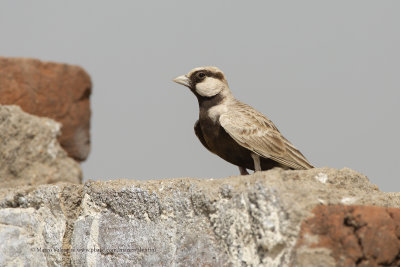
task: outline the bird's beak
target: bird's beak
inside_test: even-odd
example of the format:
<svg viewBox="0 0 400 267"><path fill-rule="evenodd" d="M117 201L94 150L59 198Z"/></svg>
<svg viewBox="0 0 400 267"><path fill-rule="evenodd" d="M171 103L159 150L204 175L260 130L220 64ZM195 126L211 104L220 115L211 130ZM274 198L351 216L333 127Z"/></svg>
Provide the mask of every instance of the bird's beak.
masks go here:
<svg viewBox="0 0 400 267"><path fill-rule="evenodd" d="M190 87L190 82L189 78L185 75L180 75L182 76L179 76L172 80L175 82L179 84L181 84L185 86Z"/></svg>

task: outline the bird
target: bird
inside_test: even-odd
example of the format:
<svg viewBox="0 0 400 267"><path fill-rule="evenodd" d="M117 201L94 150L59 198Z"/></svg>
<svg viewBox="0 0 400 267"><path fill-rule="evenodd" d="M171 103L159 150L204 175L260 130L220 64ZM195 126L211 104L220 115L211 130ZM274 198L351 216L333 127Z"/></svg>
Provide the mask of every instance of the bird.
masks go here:
<svg viewBox="0 0 400 267"><path fill-rule="evenodd" d="M239 101L233 96L224 73L219 68L212 66L194 68L186 74L176 77L173 81L189 88L197 98L199 106L199 118L193 127L196 135L204 147L228 162L239 167L240 175L249 175L248 169L255 172L267 170L277 167L284 169L303 170L314 168L301 152L284 137L270 119L252 107Z"/></svg>

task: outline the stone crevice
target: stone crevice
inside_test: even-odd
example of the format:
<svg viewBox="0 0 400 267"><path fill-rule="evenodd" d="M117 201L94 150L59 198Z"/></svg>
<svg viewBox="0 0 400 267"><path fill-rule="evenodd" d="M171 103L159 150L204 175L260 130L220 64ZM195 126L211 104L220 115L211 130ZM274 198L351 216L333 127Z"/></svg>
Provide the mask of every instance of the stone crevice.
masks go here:
<svg viewBox="0 0 400 267"><path fill-rule="evenodd" d="M75 186L64 186L61 191L59 195L61 208L63 212L66 219L65 224L65 230L62 241L62 248L64 252L62 254L62 260L63 266L72 266L71 257L71 252L72 246L71 241L72 235L74 231L74 224L80 213L82 208L83 193L83 189L81 185L77 185Z"/></svg>
<svg viewBox="0 0 400 267"><path fill-rule="evenodd" d="M355 223L353 216L350 214L346 216L343 221L343 225L352 229L352 231L353 235L357 238L357 242L362 255L359 257L354 261L356 265L361 265L363 261L364 261L367 259L364 252L362 241L358 233L357 232L359 229L363 227Z"/></svg>

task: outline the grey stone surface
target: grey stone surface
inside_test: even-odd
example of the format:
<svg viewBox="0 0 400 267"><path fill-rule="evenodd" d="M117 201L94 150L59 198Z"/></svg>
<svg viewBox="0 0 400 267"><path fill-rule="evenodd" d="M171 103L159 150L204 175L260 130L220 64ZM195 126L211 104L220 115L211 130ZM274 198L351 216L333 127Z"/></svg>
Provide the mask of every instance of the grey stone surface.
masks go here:
<svg viewBox="0 0 400 267"><path fill-rule="evenodd" d="M36 188L28 188L11 191L3 188L0 208L0 266L60 266L62 262L62 254L54 250L62 247L62 243L65 230L65 217L61 207L61 203L59 199L60 189L58 186L44 186Z"/></svg>
<svg viewBox="0 0 400 267"><path fill-rule="evenodd" d="M83 185L62 184L20 188L11 190L0 189L0 258L5 263L24 262L29 256L48 265L81 266L289 266L302 221L311 214L311 209L320 204L354 204L399 207L400 193L383 193L364 176L349 169L340 170L325 168L304 171L285 171L276 169L247 176L239 176L220 179L172 179L148 181L118 180L103 182L90 181ZM29 252L39 246L55 249L62 248L66 253ZM306 266L312 254L297 257L299 266ZM333 263L328 251L315 251L324 255L328 265Z"/></svg>
<svg viewBox="0 0 400 267"><path fill-rule="evenodd" d="M61 124L47 118L37 117L24 112L17 106L0 106L0 187L9 187L21 185L33 185L51 183L62 181L76 183L80 183L82 179L82 173L79 164L67 156L66 152L61 148L56 138L60 133Z"/></svg>

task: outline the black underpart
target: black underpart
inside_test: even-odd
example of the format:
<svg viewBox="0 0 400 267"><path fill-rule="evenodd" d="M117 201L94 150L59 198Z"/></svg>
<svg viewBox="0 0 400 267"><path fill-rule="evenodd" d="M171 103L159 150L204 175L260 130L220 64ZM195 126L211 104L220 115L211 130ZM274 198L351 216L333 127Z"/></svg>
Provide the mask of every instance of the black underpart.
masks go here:
<svg viewBox="0 0 400 267"><path fill-rule="evenodd" d="M251 151L240 145L220 126L216 126L215 124L211 124L206 120L202 120L197 122L195 126L195 132L197 136L201 142L208 150L234 165L245 168L251 170L255 170L253 158L251 156ZM260 157L260 164L262 170L267 170L271 169L275 167L288 168L281 164L271 159Z"/></svg>

